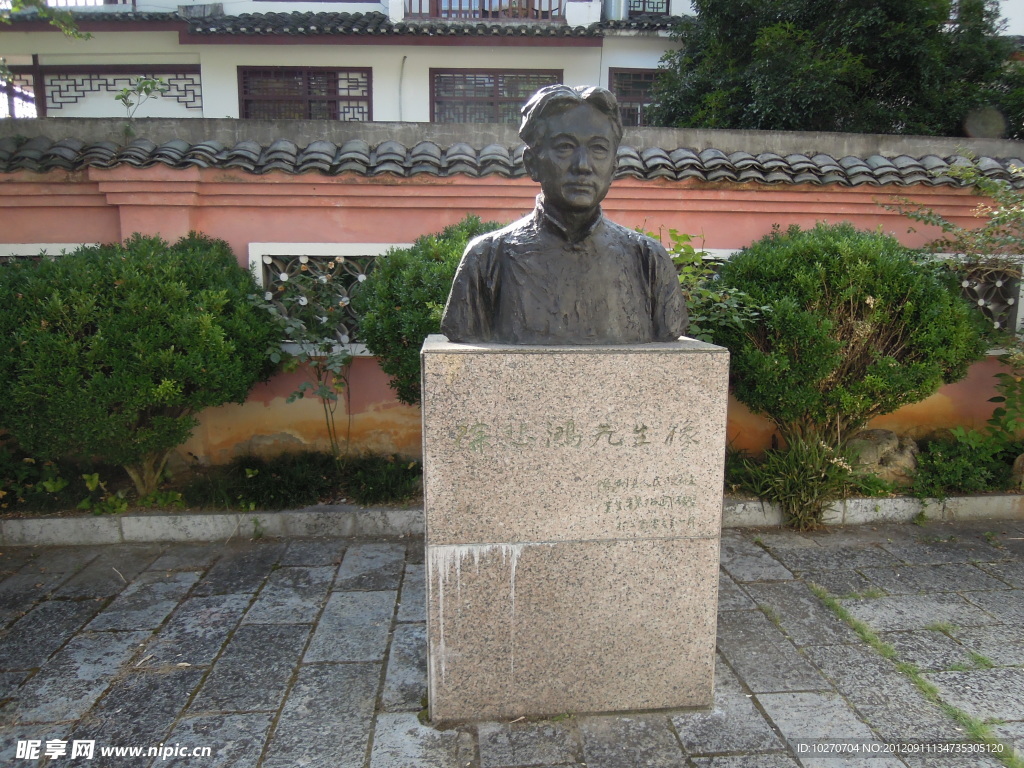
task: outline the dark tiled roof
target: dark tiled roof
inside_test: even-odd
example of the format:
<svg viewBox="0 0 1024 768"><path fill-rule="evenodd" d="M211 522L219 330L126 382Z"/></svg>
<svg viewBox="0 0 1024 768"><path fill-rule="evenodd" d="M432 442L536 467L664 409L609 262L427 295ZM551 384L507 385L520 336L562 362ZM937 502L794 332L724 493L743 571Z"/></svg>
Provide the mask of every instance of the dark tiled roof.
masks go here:
<svg viewBox="0 0 1024 768"><path fill-rule="evenodd" d="M585 27L573 27L559 23L532 23L502 21L410 20L395 23L382 13L314 12L293 12L289 13L261 13L199 18L190 20L189 32L194 35L240 35L244 36L279 35L309 36L314 35L349 35L478 36L576 37L601 35L600 25Z"/></svg>
<svg viewBox="0 0 1024 768"><path fill-rule="evenodd" d="M311 172L333 175L350 172L366 176L386 174L408 177L424 174L443 177L453 175L523 177L522 148L492 144L479 149L461 142L445 148L427 140L410 147L391 140L372 146L359 138L340 144L320 140L303 147L283 139L266 146L247 140L228 147L213 140L192 144L179 139L159 145L140 137L124 147L111 142L88 143L70 138L55 142L41 137L24 140L8 137L0 139L0 172L78 170L86 167L111 168L124 164L141 168L160 164L175 168L233 168L254 174L264 174L275 170L295 174ZM875 154L867 157L763 153L756 155L740 151L728 153L715 150L619 148L617 176L678 181L685 180L855 186L958 185L956 180L943 172L951 166L970 162L962 156L884 157ZM975 161L982 172L989 177L1011 181L1018 188L1024 188L1024 179L1012 173L1012 167L1024 167L1024 159L981 157Z"/></svg>
<svg viewBox="0 0 1024 768"><path fill-rule="evenodd" d="M163 22L178 22L190 35L205 36L227 35L238 36L260 36L279 35L302 36L336 35L465 36L558 37L601 37L608 31L632 31L655 32L671 30L678 21L677 17L638 16L631 19L603 21L586 26L570 26L564 23L509 20L461 20L415 19L393 22L384 14L377 12L359 13L335 12L254 13L197 17L185 17L176 13L101 12L71 13L79 24L123 24ZM14 23L39 21L35 13L20 13L13 16Z"/></svg>

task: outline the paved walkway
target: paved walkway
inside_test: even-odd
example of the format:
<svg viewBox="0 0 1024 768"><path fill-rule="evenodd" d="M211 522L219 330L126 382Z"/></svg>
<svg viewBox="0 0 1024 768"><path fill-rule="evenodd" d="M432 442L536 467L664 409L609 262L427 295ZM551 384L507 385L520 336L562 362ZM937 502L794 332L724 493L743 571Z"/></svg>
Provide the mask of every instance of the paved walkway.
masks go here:
<svg viewBox="0 0 1024 768"><path fill-rule="evenodd" d="M828 758L808 751L815 740L883 745L897 741L910 750L950 741L970 749L964 723L951 717L951 708L990 725L991 733L1024 749L1024 522L994 521L986 523L863 526L807 535L775 530L727 531L723 534L716 701L713 711L566 717L543 721L483 722L440 732L418 722L425 690L424 569L420 540L293 539L217 544L123 544L98 547L5 548L0 558L0 766L46 764L47 741L57 753L48 765L381 768L521 768L527 766L587 766L591 768L841 768L845 767L986 768L1004 764L987 755L909 754L878 758ZM821 585L913 668L885 659L811 592L809 583ZM162 747L167 757L104 757L102 749ZM906 672L916 670L946 708L929 700ZM181 756L206 746L212 757ZM93 757L70 757L92 743Z"/></svg>

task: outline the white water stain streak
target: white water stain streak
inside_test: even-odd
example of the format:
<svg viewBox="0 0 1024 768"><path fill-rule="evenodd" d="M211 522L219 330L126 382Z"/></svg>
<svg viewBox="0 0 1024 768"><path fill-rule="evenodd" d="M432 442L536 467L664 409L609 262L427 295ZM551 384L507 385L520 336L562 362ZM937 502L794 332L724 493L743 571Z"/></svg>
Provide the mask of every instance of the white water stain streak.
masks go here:
<svg viewBox="0 0 1024 768"><path fill-rule="evenodd" d="M461 604L463 566L470 558L476 576L480 573L481 561L499 552L504 566L509 568L510 589L509 593L511 662L510 673L515 674L516 573L520 556L526 544L481 544L476 545L452 545L428 547L427 554L428 579L431 584L435 584L438 604L438 638L436 652L430 658L430 673L432 681L436 679L438 659L442 683L446 678L446 662L447 652L445 630L446 592L450 589L454 579L456 606Z"/></svg>

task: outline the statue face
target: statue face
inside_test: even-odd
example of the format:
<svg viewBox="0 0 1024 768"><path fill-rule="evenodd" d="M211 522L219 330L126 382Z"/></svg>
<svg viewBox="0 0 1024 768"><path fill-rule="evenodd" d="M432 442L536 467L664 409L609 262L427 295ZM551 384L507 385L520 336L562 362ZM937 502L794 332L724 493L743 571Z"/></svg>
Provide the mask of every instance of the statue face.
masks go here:
<svg viewBox="0 0 1024 768"><path fill-rule="evenodd" d="M532 178L541 183L546 204L560 211L582 213L596 208L608 192L616 166L616 153L617 145L610 120L602 112L584 102L565 111L546 118L546 130L540 146L527 149L524 154L524 162Z"/></svg>

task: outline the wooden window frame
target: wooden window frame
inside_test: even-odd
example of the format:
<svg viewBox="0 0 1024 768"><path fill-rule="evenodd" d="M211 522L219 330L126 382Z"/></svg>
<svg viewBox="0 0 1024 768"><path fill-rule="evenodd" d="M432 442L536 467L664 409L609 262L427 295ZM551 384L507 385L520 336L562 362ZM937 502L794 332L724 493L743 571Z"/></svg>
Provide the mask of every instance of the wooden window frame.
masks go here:
<svg viewBox="0 0 1024 768"><path fill-rule="evenodd" d="M649 101L642 103L635 100L625 99L617 92L615 85L616 76L622 74L628 75L633 74L653 74L657 73L658 69L642 68L609 68L609 73L608 77L609 89L615 94L620 106L620 113L623 106L636 106L640 108L638 123L629 123L624 120L623 122L626 127L642 127L648 125L644 118L646 106L650 103Z"/></svg>
<svg viewBox="0 0 1024 768"><path fill-rule="evenodd" d="M430 112L431 122L437 122L437 88L436 79L438 75L448 75L452 74L467 75L534 75L551 77L554 83L563 82L564 70L558 69L506 69L450 68L431 68L429 72L430 84ZM471 100L465 103L492 103L495 120L489 122L499 122L497 118L500 104L503 103L497 92L498 86L498 80L496 76L494 83L494 97L492 102L482 99Z"/></svg>
<svg viewBox="0 0 1024 768"><path fill-rule="evenodd" d="M328 99L336 101L366 101L366 120L344 121L338 116L330 119L346 122L371 122L373 118L373 76L371 67L314 67L292 66L237 66L237 72L239 115L240 119L261 119L247 117L247 104L253 102L288 102L305 106L306 117L299 119L310 119L308 107L310 101ZM247 74L254 71L274 71L295 73L300 72L305 76L315 72L344 73L357 73L366 75L367 97L315 97L308 94L300 98L282 98L278 96L252 96L245 93L245 79Z"/></svg>

